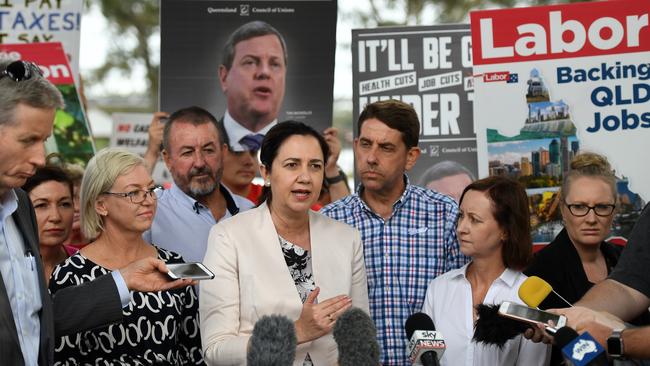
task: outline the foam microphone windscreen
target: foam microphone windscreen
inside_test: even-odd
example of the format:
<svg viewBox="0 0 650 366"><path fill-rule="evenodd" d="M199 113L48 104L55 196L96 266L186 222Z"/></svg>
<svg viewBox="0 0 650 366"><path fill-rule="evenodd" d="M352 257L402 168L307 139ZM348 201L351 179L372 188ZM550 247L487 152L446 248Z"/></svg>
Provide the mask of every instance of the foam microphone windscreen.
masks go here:
<svg viewBox="0 0 650 366"><path fill-rule="evenodd" d="M523 282L518 291L518 295L523 302L530 307L537 308L542 301L552 292L552 286L547 282L541 278L536 276L530 276Z"/></svg>
<svg viewBox="0 0 650 366"><path fill-rule="evenodd" d="M286 317L281 315L262 316L256 323L253 330L249 345L249 349L247 353L247 366L291 366L294 361L297 342L294 323Z"/></svg>
<svg viewBox="0 0 650 366"><path fill-rule="evenodd" d="M573 329L567 326L563 327L558 329L554 336L554 342L560 349L563 348L570 343L580 335Z"/></svg>
<svg viewBox="0 0 650 366"><path fill-rule="evenodd" d="M507 341L523 333L530 326L522 322L501 316L498 313L500 305L480 304L476 306L477 310L477 319L475 325L475 332L473 338L474 341L486 344L492 344L502 348Z"/></svg>
<svg viewBox="0 0 650 366"><path fill-rule="evenodd" d="M336 321L333 331L333 336L338 346L339 356L338 362L340 366L376 366L380 364L379 360L380 352L376 337L376 329L374 323L368 314L364 311L358 308L353 307L344 312Z"/></svg>
<svg viewBox="0 0 650 366"><path fill-rule="evenodd" d="M427 314L420 312L419 313L415 313L410 316L405 323L405 330L407 334L407 339L412 339L413 333L417 330L423 330L436 331L435 326L431 318Z"/></svg>

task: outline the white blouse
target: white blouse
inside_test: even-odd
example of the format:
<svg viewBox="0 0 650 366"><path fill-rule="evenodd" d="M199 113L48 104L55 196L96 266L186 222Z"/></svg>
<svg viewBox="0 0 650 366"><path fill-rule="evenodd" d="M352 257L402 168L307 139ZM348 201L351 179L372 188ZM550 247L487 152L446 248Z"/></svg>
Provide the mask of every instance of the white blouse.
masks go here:
<svg viewBox="0 0 650 366"><path fill-rule="evenodd" d="M431 317L437 330L441 331L446 343L446 349L440 362L441 366L454 366L458 365L473 366L506 366L519 365L523 366L538 365L548 365L550 361L550 347L542 343L533 343L522 336L518 336L510 340L500 349L495 346L472 342L474 330L471 286L466 277L466 271L469 263L462 267L448 272L434 279L428 287L422 311ZM507 268L491 285L484 299L484 304L500 304L505 301L523 304L518 295L518 289L527 277L522 273Z"/></svg>

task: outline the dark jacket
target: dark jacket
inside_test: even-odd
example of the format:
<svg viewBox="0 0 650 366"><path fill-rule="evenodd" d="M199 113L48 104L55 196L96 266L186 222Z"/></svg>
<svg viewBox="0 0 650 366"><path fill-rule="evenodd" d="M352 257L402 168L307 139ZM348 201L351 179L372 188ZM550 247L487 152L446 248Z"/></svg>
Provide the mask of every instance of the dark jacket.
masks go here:
<svg viewBox="0 0 650 366"><path fill-rule="evenodd" d="M578 301L594 284L589 282L578 253L568 235L567 230L563 229L552 242L536 253L531 264L524 272L528 276L538 276L550 284L555 292L559 293L562 297L572 304ZM616 264L623 248L603 241L599 247L606 261L608 275ZM539 306L540 309L559 308L564 308L569 306L552 292Z"/></svg>

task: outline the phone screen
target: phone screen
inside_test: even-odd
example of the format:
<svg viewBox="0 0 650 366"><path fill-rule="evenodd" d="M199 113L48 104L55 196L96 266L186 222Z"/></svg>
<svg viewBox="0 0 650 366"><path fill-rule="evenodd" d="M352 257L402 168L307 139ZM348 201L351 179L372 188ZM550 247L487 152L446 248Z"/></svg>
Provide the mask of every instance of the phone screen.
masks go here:
<svg viewBox="0 0 650 366"><path fill-rule="evenodd" d="M180 263L178 264L168 264L167 266L171 273L177 278L212 278L215 276L213 274L198 263Z"/></svg>
<svg viewBox="0 0 650 366"><path fill-rule="evenodd" d="M556 326L560 321L560 316L555 314L539 310L518 304L510 303L510 304L506 312L506 314L514 316L520 318L526 319L545 324L552 320Z"/></svg>

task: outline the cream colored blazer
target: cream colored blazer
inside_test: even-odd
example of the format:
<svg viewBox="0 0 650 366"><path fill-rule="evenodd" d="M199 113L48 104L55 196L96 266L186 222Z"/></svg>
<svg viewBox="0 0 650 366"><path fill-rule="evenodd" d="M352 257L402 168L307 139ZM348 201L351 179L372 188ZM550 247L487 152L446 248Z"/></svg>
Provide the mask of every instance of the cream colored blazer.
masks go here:
<svg viewBox="0 0 650 366"><path fill-rule="evenodd" d="M200 309L201 335L205 359L208 365L246 365L246 355L247 345L256 321L264 315L281 314L294 321L299 318L302 308L302 303L286 264L269 210L265 203L259 207L246 211L215 225L210 231L204 264L215 273L215 279L200 282ZM367 282L360 235L357 229L310 210L309 217L313 275L315 283L321 290L318 300L322 301L344 293L352 298L352 305L368 312ZM301 366L308 352L315 366L329 366L337 363L338 352L331 333L313 341L297 346L294 365Z"/></svg>

